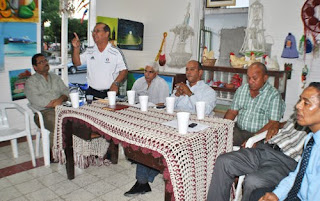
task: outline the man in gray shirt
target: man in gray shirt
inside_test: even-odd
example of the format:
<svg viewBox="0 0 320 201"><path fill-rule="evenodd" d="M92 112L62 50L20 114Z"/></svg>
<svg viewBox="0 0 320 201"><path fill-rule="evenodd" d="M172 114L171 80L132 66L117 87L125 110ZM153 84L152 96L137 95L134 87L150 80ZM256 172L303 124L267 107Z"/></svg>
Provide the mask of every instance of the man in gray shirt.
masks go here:
<svg viewBox="0 0 320 201"><path fill-rule="evenodd" d="M36 109L41 111L44 120L45 128L51 132L50 142L50 146L52 147L54 127L55 127L55 106L60 105L64 102L68 100L69 89L67 87L59 76L53 73L49 73L49 65L47 59L41 54L35 54L32 58L32 63L34 70L37 72L30 77L26 82L24 92L32 107ZM38 115L35 115L35 122L39 128L39 122Z"/></svg>
<svg viewBox="0 0 320 201"><path fill-rule="evenodd" d="M136 102L138 102L138 97L142 95L148 95L149 97L149 102L159 105L165 103L165 99L169 96L169 87L165 80L162 78L158 76L159 68L157 63L155 62L150 62L150 63L146 65L144 72L144 77L142 77L135 81L135 82L132 88L136 93Z"/></svg>

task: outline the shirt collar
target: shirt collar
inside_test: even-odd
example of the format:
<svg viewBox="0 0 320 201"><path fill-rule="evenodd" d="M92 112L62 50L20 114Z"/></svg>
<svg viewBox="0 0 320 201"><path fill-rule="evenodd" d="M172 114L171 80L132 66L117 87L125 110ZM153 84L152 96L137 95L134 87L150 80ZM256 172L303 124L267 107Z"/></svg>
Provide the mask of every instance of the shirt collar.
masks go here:
<svg viewBox="0 0 320 201"><path fill-rule="evenodd" d="M263 85L264 86L259 89L259 93L261 93L267 90L270 85L268 81Z"/></svg>
<svg viewBox="0 0 320 201"><path fill-rule="evenodd" d="M193 87L199 85L202 81L203 83L203 80L199 80L194 86L191 87ZM191 88L190 84L188 80L186 80L186 85L190 88Z"/></svg>
<svg viewBox="0 0 320 201"><path fill-rule="evenodd" d="M315 133L311 133L310 135L310 139L312 135L316 144L320 144L320 130L318 131Z"/></svg>

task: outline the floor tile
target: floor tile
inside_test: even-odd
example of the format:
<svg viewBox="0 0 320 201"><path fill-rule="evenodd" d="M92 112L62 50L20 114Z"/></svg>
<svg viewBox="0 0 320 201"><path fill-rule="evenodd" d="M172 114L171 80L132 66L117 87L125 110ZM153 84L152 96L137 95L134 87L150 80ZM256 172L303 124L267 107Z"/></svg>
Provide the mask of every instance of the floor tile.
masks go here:
<svg viewBox="0 0 320 201"><path fill-rule="evenodd" d="M89 192L84 189L79 189L77 190L72 192L72 193L60 196L62 197L62 198L68 201L86 201L94 199L96 197L91 193Z"/></svg>
<svg viewBox="0 0 320 201"><path fill-rule="evenodd" d="M79 189L80 187L69 180L65 180L65 181L60 182L50 186L48 187L59 196L68 194L74 191Z"/></svg>
<svg viewBox="0 0 320 201"><path fill-rule="evenodd" d="M123 195L126 192L122 190L121 190L117 188L117 189L114 190L99 197L100 198L106 201L112 201L110 200L119 201L128 201L134 199L131 197L127 197Z"/></svg>
<svg viewBox="0 0 320 201"><path fill-rule="evenodd" d="M22 172L18 174L16 174L9 176L6 177L11 183L15 185L18 184L34 179L34 177L26 172Z"/></svg>
<svg viewBox="0 0 320 201"><path fill-rule="evenodd" d="M71 180L71 181L81 187L83 187L98 181L99 179L100 181L100 179L94 176L87 173L85 173L81 175L75 177L75 179Z"/></svg>
<svg viewBox="0 0 320 201"><path fill-rule="evenodd" d="M15 186L19 191L20 192L23 194L27 194L41 189L45 187L45 186L38 181L39 180L33 179L35 180L31 180L20 184L15 185Z"/></svg>
<svg viewBox="0 0 320 201"><path fill-rule="evenodd" d="M0 181L0 189L3 189L7 187L12 186L12 184L8 179L4 177L5 178L1 178Z"/></svg>
<svg viewBox="0 0 320 201"><path fill-rule="evenodd" d="M11 186L6 188L0 189L1 201L6 201L22 196L22 194L13 186Z"/></svg>
<svg viewBox="0 0 320 201"><path fill-rule="evenodd" d="M114 186L119 187L126 185L128 182L133 183L135 183L136 179L133 177L129 177L126 175L119 173L117 174L116 174L112 176L105 179L105 181Z"/></svg>
<svg viewBox="0 0 320 201"><path fill-rule="evenodd" d="M24 196L28 197L26 198L33 201L47 201L52 200L56 198L58 198L58 197L54 192L47 188L42 188L44 189L41 189L37 191L30 193Z"/></svg>
<svg viewBox="0 0 320 201"><path fill-rule="evenodd" d="M14 199L9 200L11 201L30 201L24 196L19 197Z"/></svg>
<svg viewBox="0 0 320 201"><path fill-rule="evenodd" d="M47 186L47 187L60 182L66 180L67 180L67 178L62 176L62 175L57 172L54 172L54 173L43 176L44 177L37 178L38 180L39 181L46 186Z"/></svg>
<svg viewBox="0 0 320 201"><path fill-rule="evenodd" d="M108 192L110 192L115 189L116 189L116 187L111 185L106 182L102 180L97 182L96 182L84 187L83 188L95 195L98 196L100 196Z"/></svg>
<svg viewBox="0 0 320 201"><path fill-rule="evenodd" d="M43 167L40 167L28 170L27 172L35 178L43 177L44 176L50 174L54 172L54 170L53 170L49 167L41 166Z"/></svg>

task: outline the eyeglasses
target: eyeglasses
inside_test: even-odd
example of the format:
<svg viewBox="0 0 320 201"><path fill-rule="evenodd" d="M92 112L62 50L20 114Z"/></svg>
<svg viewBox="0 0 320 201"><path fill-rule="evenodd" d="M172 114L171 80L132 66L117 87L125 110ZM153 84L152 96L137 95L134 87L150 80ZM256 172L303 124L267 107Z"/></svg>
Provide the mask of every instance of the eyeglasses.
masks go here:
<svg viewBox="0 0 320 201"><path fill-rule="evenodd" d="M42 64L40 65L47 63L48 61L49 60L46 59L42 60L38 62L36 63L38 64Z"/></svg>
<svg viewBox="0 0 320 201"><path fill-rule="evenodd" d="M90 31L93 33L106 32L102 29L99 29L95 30Z"/></svg>
<svg viewBox="0 0 320 201"><path fill-rule="evenodd" d="M150 71L144 70L144 73L155 73L155 71Z"/></svg>

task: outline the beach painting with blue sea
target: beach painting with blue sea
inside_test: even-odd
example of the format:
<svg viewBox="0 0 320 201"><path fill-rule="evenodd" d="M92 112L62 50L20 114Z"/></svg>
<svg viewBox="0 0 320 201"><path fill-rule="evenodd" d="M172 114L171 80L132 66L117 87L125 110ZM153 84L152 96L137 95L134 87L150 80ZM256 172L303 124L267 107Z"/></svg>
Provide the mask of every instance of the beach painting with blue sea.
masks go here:
<svg viewBox="0 0 320 201"><path fill-rule="evenodd" d="M21 57L32 56L37 53L37 27L35 23L2 23L4 42L4 53L6 57Z"/></svg>

